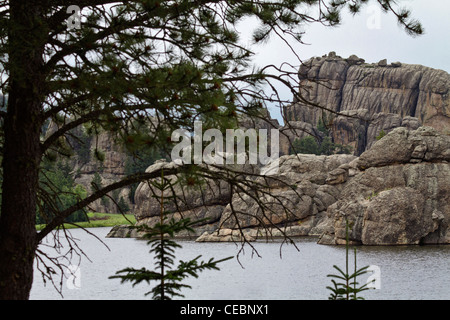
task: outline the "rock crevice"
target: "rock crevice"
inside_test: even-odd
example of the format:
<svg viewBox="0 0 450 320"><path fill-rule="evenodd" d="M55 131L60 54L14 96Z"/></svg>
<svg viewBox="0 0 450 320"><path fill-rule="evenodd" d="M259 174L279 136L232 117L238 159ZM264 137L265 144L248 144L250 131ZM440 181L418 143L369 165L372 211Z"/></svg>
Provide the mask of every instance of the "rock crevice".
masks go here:
<svg viewBox="0 0 450 320"><path fill-rule="evenodd" d="M447 72L418 65L411 65L399 63L388 64L386 60L375 64L369 64L354 55L345 59L332 52L322 57L315 57L305 62L299 69L299 88L298 96L294 98L294 103L285 107L284 112L285 117L288 122L301 122L297 126L316 128L320 119L326 120L331 130L332 138L335 143L352 146L355 155L360 155L372 146L381 132L387 133L398 127L402 126L414 130L421 126L430 126L444 133L449 133L450 111L450 76ZM308 131L314 132L312 128Z"/></svg>

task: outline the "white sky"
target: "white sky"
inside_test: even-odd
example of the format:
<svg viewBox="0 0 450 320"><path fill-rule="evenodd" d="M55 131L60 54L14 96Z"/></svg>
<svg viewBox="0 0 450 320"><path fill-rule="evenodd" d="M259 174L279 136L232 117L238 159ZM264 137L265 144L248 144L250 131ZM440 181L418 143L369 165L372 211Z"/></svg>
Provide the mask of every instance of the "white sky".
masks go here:
<svg viewBox="0 0 450 320"><path fill-rule="evenodd" d="M321 56L335 50L337 55L347 58L354 53L368 63L374 63L386 58L389 63L397 61L409 64L419 64L430 67L444 70L450 73L450 0L402 0L398 3L403 7L411 9L413 17L420 21L425 30L425 34L418 37L411 37L397 24L396 17L392 14L387 14L374 10L378 4L372 1L368 6L362 8L361 12L354 17L346 12L343 16L342 23L338 28L325 27L317 24L307 26L304 30L306 34L302 40L310 45L294 44L296 53L303 61L315 56ZM295 65L299 64L298 60L285 44L275 38L266 44L254 48L257 53L255 61L258 65L274 64L279 65L283 62L289 62ZM272 116L280 120L279 111L271 109ZM292 98L290 93L286 92L283 98L288 99Z"/></svg>

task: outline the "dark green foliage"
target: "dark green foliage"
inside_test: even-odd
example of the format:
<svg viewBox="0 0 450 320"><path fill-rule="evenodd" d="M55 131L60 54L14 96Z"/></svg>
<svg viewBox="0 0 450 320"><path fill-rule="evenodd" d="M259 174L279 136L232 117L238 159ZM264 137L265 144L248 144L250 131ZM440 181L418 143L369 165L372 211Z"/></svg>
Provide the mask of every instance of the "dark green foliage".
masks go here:
<svg viewBox="0 0 450 320"><path fill-rule="evenodd" d="M60 161L53 163L46 162L42 170L40 181L42 186L41 195L47 201L39 203L36 215L36 224L45 224L52 220L57 213L76 204L80 200L86 198L87 192L82 185L75 185L71 170L67 163ZM64 219L64 222L80 222L88 220L85 210L77 210L69 216Z"/></svg>
<svg viewBox="0 0 450 320"><path fill-rule="evenodd" d="M327 136L329 136L329 130L327 126L328 125L327 120L327 118L325 114L324 113L323 117L318 120L317 127L318 131L323 133Z"/></svg>
<svg viewBox="0 0 450 320"><path fill-rule="evenodd" d="M377 141L382 139L386 134L384 130L382 129L379 134L376 138Z"/></svg>
<svg viewBox="0 0 450 320"><path fill-rule="evenodd" d="M94 192L102 188L102 179L99 173L97 172L96 171L92 179L91 184L91 192Z"/></svg>
<svg viewBox="0 0 450 320"><path fill-rule="evenodd" d="M301 139L295 139L292 145L290 154L307 154L322 155L343 154L351 154L351 147L333 143L330 137L325 137L320 144L313 136L307 136Z"/></svg>
<svg viewBox="0 0 450 320"><path fill-rule="evenodd" d="M160 221L152 227L144 226L140 228L146 231L145 238L149 239L148 243L151 247L150 253L154 254L154 258L156 267L155 270L127 268L116 272L116 276L111 276L110 279L118 278L123 282L131 282L133 286L144 281L148 283L154 282L158 283L145 295L152 294L153 299L158 300L169 300L175 297L183 297L180 290L191 287L181 282L188 277L193 277L197 278L199 272L209 269L219 270L217 265L221 262L231 259L232 257L219 260L210 259L206 262L198 260L202 257L198 256L190 261L179 261L178 266L174 269L175 259L175 250L182 247L172 239L178 233L184 231L193 232L192 227L200 221L192 221L186 217L179 220L169 219L164 209L164 200L174 198L169 196L164 196L164 191L169 192L174 184L162 175L161 180L149 181L153 186L161 192L161 196L152 195L161 202Z"/></svg>
<svg viewBox="0 0 450 320"><path fill-rule="evenodd" d="M119 189L115 189L111 194L111 197L113 201L118 208L120 213L124 214L130 211L130 208L128 204L122 196L120 196L120 191Z"/></svg>
<svg viewBox="0 0 450 320"><path fill-rule="evenodd" d="M126 213L130 211L130 208L126 202L123 197L120 197L120 198L117 204L118 204L119 208L122 213Z"/></svg>
<svg viewBox="0 0 450 320"><path fill-rule="evenodd" d="M319 155L320 153L320 147L316 140L313 136L307 136L303 138L299 140L300 139L295 139L292 145L292 147L291 154L295 154L299 153L304 154L310 154Z"/></svg>
<svg viewBox="0 0 450 320"><path fill-rule="evenodd" d="M91 142L92 138L86 133L85 134L84 130L80 130L81 132L75 135L74 144L74 148L76 151L76 153L81 164L85 164L89 162L91 159Z"/></svg>
<svg viewBox="0 0 450 320"><path fill-rule="evenodd" d="M343 154L350 154L352 150L351 146L346 146L332 142L332 138L330 136L330 130L328 127L328 122L325 113L322 118L318 120L317 127L318 131L324 134L324 138L316 138L310 135L307 136L301 139L296 139L294 140L290 149L290 154L307 154L322 155Z"/></svg>
<svg viewBox="0 0 450 320"><path fill-rule="evenodd" d="M330 155L334 153L336 148L336 144L333 143L330 137L329 138L328 136L323 139L321 144L320 145L320 154L325 155Z"/></svg>
<svg viewBox="0 0 450 320"><path fill-rule="evenodd" d="M357 270L356 248L354 248L354 272L350 275L349 266L349 237L348 233L349 225L346 219L346 262L345 271L335 265L333 267L339 273L327 275L328 277L333 278L331 281L334 287L326 286L331 292L328 300L364 300L363 297L358 296L358 294L364 291L369 290L368 283L361 285L356 281L358 277L367 273L368 266L358 269Z"/></svg>

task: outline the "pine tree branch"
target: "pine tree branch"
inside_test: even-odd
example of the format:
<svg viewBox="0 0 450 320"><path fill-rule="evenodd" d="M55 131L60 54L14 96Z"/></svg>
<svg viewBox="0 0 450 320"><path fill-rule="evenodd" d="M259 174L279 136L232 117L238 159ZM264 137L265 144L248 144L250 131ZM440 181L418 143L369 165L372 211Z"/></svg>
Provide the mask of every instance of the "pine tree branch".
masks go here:
<svg viewBox="0 0 450 320"><path fill-rule="evenodd" d="M152 172L138 173L127 177L117 182L111 184L95 192L89 196L82 200L78 202L74 205L62 211L38 233L36 237L38 242L40 241L55 228L63 223L65 218L69 216L74 212L82 209L90 204L96 200L101 198L111 191L128 186L135 183L157 178L161 176L161 170L153 171ZM182 171L178 168L173 168L171 169L164 169L164 172L169 175L174 175Z"/></svg>

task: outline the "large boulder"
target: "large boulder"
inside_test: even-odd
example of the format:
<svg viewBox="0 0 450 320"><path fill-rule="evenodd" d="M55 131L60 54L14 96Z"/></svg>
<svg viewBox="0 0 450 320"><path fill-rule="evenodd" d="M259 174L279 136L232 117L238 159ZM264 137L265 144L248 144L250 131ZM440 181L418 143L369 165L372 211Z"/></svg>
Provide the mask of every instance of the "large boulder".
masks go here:
<svg viewBox="0 0 450 320"><path fill-rule="evenodd" d="M361 169L384 166L393 164L418 163L424 161L428 162L445 161L450 161L450 140L448 135L441 134L431 127L422 127L414 131L410 131L405 128L397 128L377 143L370 149L360 156L357 166Z"/></svg>
<svg viewBox="0 0 450 320"><path fill-rule="evenodd" d="M441 134L431 128L420 128L413 132L398 128L379 141L368 151L362 154L357 161L357 167L362 170L346 183L340 195L340 199L328 207L326 225L319 241L323 244L341 244L345 242L345 225L348 220L351 226L350 238L352 242L369 245L435 244L450 243L450 232L448 228L450 220L450 166L449 162L450 136Z"/></svg>
<svg viewBox="0 0 450 320"><path fill-rule="evenodd" d="M162 193L157 187L150 182L143 182L138 185L135 194L135 201L136 205L134 213L138 225L153 225L158 222L161 212L161 197L164 205L163 210L175 219L184 218L189 218L193 221L207 219L200 224L202 226L214 224L220 219L223 210L229 201L230 195L230 189L229 184L222 180L212 179L203 179L200 181L190 181L182 176L168 175L163 178L170 180L173 185ZM147 168L146 172L152 172L167 169L171 169L177 167L177 163L160 160L153 165ZM156 181L161 181L159 177Z"/></svg>
<svg viewBox="0 0 450 320"><path fill-rule="evenodd" d="M399 187L380 192L368 205L365 211L361 239L362 243L369 245L402 244L418 244L422 238L435 230L433 227L432 215L424 214L425 200L423 195L417 190L407 187Z"/></svg>

